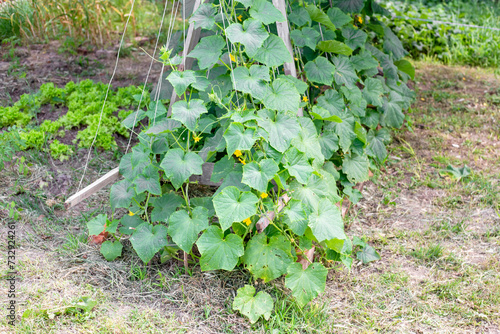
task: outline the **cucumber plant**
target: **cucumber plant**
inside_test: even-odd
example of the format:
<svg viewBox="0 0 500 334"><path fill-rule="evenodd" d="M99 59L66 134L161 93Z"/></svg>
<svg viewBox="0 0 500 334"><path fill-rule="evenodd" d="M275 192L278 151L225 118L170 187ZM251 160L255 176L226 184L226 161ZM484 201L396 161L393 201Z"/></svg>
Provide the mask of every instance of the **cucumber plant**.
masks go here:
<svg viewBox="0 0 500 334"><path fill-rule="evenodd" d="M404 57L407 53L394 33L376 17L388 13L373 0L336 0L331 7L330 1L288 1L286 17L267 0L241 0L226 2L202 3L189 20L202 30L202 39L187 56L196 59L192 70L180 70L183 54L164 47L159 58L170 70L163 89L172 88L181 99L173 104L170 115L166 107L156 100L147 111L141 110L129 115L127 127L141 126L137 144L120 161L120 172L124 179L111 187L110 200L113 212L120 208L128 209L129 215L109 220L104 214L89 222L90 234L110 233L115 237L100 250L108 260L122 255L121 239L128 238L138 256L147 264L158 252L162 259L177 257L177 251L184 251L205 271L244 267L257 279L269 282L286 274L285 283L299 305L304 306L324 290L328 271L327 261L339 261L351 267L353 249L360 249L355 255L364 263L380 258L375 250L358 237L353 241L345 234L343 220L339 207L346 197L356 202L361 195L353 186L368 179L370 169L375 169L386 160L390 129L402 127L414 95L405 82L414 76L414 69ZM253 322L261 316L268 317L272 310L272 298L264 292L256 293L252 286L246 286L239 290L233 306ZM212 196L198 198L191 196L192 185L189 180L192 175L201 175L206 162L214 164L211 182L222 182ZM289 20L294 52L293 57L277 33L276 23ZM283 68L284 63L292 63L298 68L298 78L285 74ZM300 108L304 116L296 116Z"/></svg>

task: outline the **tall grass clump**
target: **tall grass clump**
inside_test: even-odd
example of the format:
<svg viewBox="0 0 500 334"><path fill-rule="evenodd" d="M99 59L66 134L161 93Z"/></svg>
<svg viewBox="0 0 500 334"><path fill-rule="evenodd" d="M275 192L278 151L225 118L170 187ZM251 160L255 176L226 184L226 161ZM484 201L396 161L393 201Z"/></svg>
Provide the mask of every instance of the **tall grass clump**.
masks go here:
<svg viewBox="0 0 500 334"><path fill-rule="evenodd" d="M7 0L6 2L0 3L0 41L15 38L26 34L25 29L29 29L29 22L31 22L33 17L33 12L29 0L23 0L13 1Z"/></svg>
<svg viewBox="0 0 500 334"><path fill-rule="evenodd" d="M26 42L44 42L57 39L68 38L72 39L77 43L88 43L93 45L104 46L116 42L116 36L122 32L132 5L133 0L19 0L6 2L0 10L0 40L15 37ZM157 3L147 0L136 0L133 13L129 21L128 37L140 35L152 35L159 24L160 14Z"/></svg>

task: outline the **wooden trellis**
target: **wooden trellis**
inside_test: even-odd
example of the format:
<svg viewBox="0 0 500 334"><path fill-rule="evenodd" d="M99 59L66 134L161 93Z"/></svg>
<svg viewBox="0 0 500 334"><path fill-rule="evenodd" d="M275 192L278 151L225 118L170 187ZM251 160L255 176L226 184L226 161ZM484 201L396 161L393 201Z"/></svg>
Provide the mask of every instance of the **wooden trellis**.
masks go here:
<svg viewBox="0 0 500 334"><path fill-rule="evenodd" d="M115 182L119 179L120 175L118 166L94 182L71 196L65 202L65 207L68 209L78 204L82 201L106 186ZM284 63L284 71L286 75L290 75L297 78L297 73L293 59L293 51L290 38L290 34L286 10L286 5L285 0L273 0L273 4L283 15L285 21L276 23L278 35L283 41L292 57L292 62ZM200 39L201 28L195 28L194 23L190 23L186 35L184 55L180 70L188 70L192 68L194 58L185 56L194 49ZM197 182L202 185L219 186L222 182L216 183L210 181L214 167L214 163L204 163L202 167L203 175L193 175L188 179L192 182ZM263 230L275 216L275 212L270 211L261 217L257 224L259 231ZM281 211L290 198L285 194L279 200L278 211ZM173 90L168 111L170 117L172 105L180 99ZM200 6L202 0L195 0L193 12ZM296 114L299 116L303 116L301 107Z"/></svg>

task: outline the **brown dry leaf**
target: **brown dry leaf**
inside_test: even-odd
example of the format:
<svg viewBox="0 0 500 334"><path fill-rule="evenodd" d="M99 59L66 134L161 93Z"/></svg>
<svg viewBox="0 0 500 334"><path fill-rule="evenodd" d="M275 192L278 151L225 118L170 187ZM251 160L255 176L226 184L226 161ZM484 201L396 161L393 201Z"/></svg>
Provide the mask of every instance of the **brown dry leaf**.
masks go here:
<svg viewBox="0 0 500 334"><path fill-rule="evenodd" d="M92 235L89 237L90 241L91 244L98 245L102 244L106 239L109 235L109 233L104 231L97 235Z"/></svg>

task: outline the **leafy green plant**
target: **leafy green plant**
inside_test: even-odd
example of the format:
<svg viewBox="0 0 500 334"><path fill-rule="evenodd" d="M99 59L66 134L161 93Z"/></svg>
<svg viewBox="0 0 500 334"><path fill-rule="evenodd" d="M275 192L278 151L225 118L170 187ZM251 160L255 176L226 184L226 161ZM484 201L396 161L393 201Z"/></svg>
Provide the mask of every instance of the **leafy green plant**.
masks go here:
<svg viewBox="0 0 500 334"><path fill-rule="evenodd" d="M500 14L500 6L492 1L474 1L455 0L451 1L429 0L410 1L406 0L382 1L398 18L381 18L381 20L394 30L401 39L404 46L414 58L429 57L436 58L445 63L465 64L474 66L497 67L500 62L500 55L498 46L500 39L498 31L486 29L464 27L442 23L447 22L482 26L490 28L500 28L498 18ZM407 19L404 17L422 19L427 21Z"/></svg>
<svg viewBox="0 0 500 334"><path fill-rule="evenodd" d="M21 137L17 129L15 128L9 128L7 131L0 133L0 147L2 147L2 150L0 150L0 172L5 166L5 162L12 161L15 154L19 151L25 149L26 145L25 141Z"/></svg>
<svg viewBox="0 0 500 334"><path fill-rule="evenodd" d="M84 80L79 83L69 82L64 88L58 88L52 83L42 84L37 94L24 94L12 107L0 107L0 127L15 125L26 127L18 134L25 143L24 149L29 148L42 149L47 142L52 142L47 150L52 154L53 158L65 160L74 153L74 148L69 145L62 145L58 139L64 137L66 129L86 127L78 132L74 143L83 148L89 148L94 140L99 122L101 110L103 110L103 115L98 133L96 138L95 147L107 150L118 147L113 133L120 134L128 139L129 133L126 127L120 123L133 112L124 108L136 107L141 99L142 88L134 86L119 88L109 92L107 102L103 109L104 98L107 88L105 84L94 82L90 80ZM42 105L47 104L60 105L68 107L68 112L57 120L45 120L37 127L30 124ZM149 96L144 96L142 106L149 104ZM112 115L118 111L118 117Z"/></svg>
<svg viewBox="0 0 500 334"><path fill-rule="evenodd" d="M465 165L462 167L455 167L451 165L448 165L446 169L442 169L438 172L442 177L447 176L457 181L457 182L464 178L468 177L471 173L471 169L467 166Z"/></svg>
<svg viewBox="0 0 500 334"><path fill-rule="evenodd" d="M58 159L61 161L68 160L71 155L73 154L73 148L72 146L61 143L56 139L50 145L50 153L53 158Z"/></svg>
<svg viewBox="0 0 500 334"><path fill-rule="evenodd" d="M269 282L286 274L285 284L301 308L324 291L329 261L340 261L350 268L354 247L358 259L365 263L380 257L363 239L346 237L340 206L347 195L352 199L360 195L352 190L355 185L368 179L370 171L385 161L391 128L400 128L405 122L404 110L410 107L415 95L404 83L414 75L413 67L404 57L406 53L396 35L373 15L387 12L374 1L345 0L335 1L336 8L325 2L319 6L308 2L290 2L287 10L295 53L291 55L283 42L275 33L275 22L284 20L284 16L266 0L245 1L202 5L189 19L206 34L188 56L197 59L193 69L180 71L181 56L163 47L160 60L173 69L166 78L180 99L172 105L171 116L159 100L151 102L147 111L140 110L129 115L123 123L127 128L140 126L139 142L122 159L119 167L124 179L111 187L110 198L112 209L125 208L131 213L118 220L101 215L88 222L89 235L113 234L113 258L118 252L120 240L128 238L141 261L147 263L173 245L200 265L201 270L231 270L242 265L257 279ZM239 290L233 306L253 322L272 311L272 298L248 286ZM209 164L213 164L212 182L222 182L211 197L193 198L191 176L202 175ZM291 63L298 68L298 79L284 73L284 63Z"/></svg>

